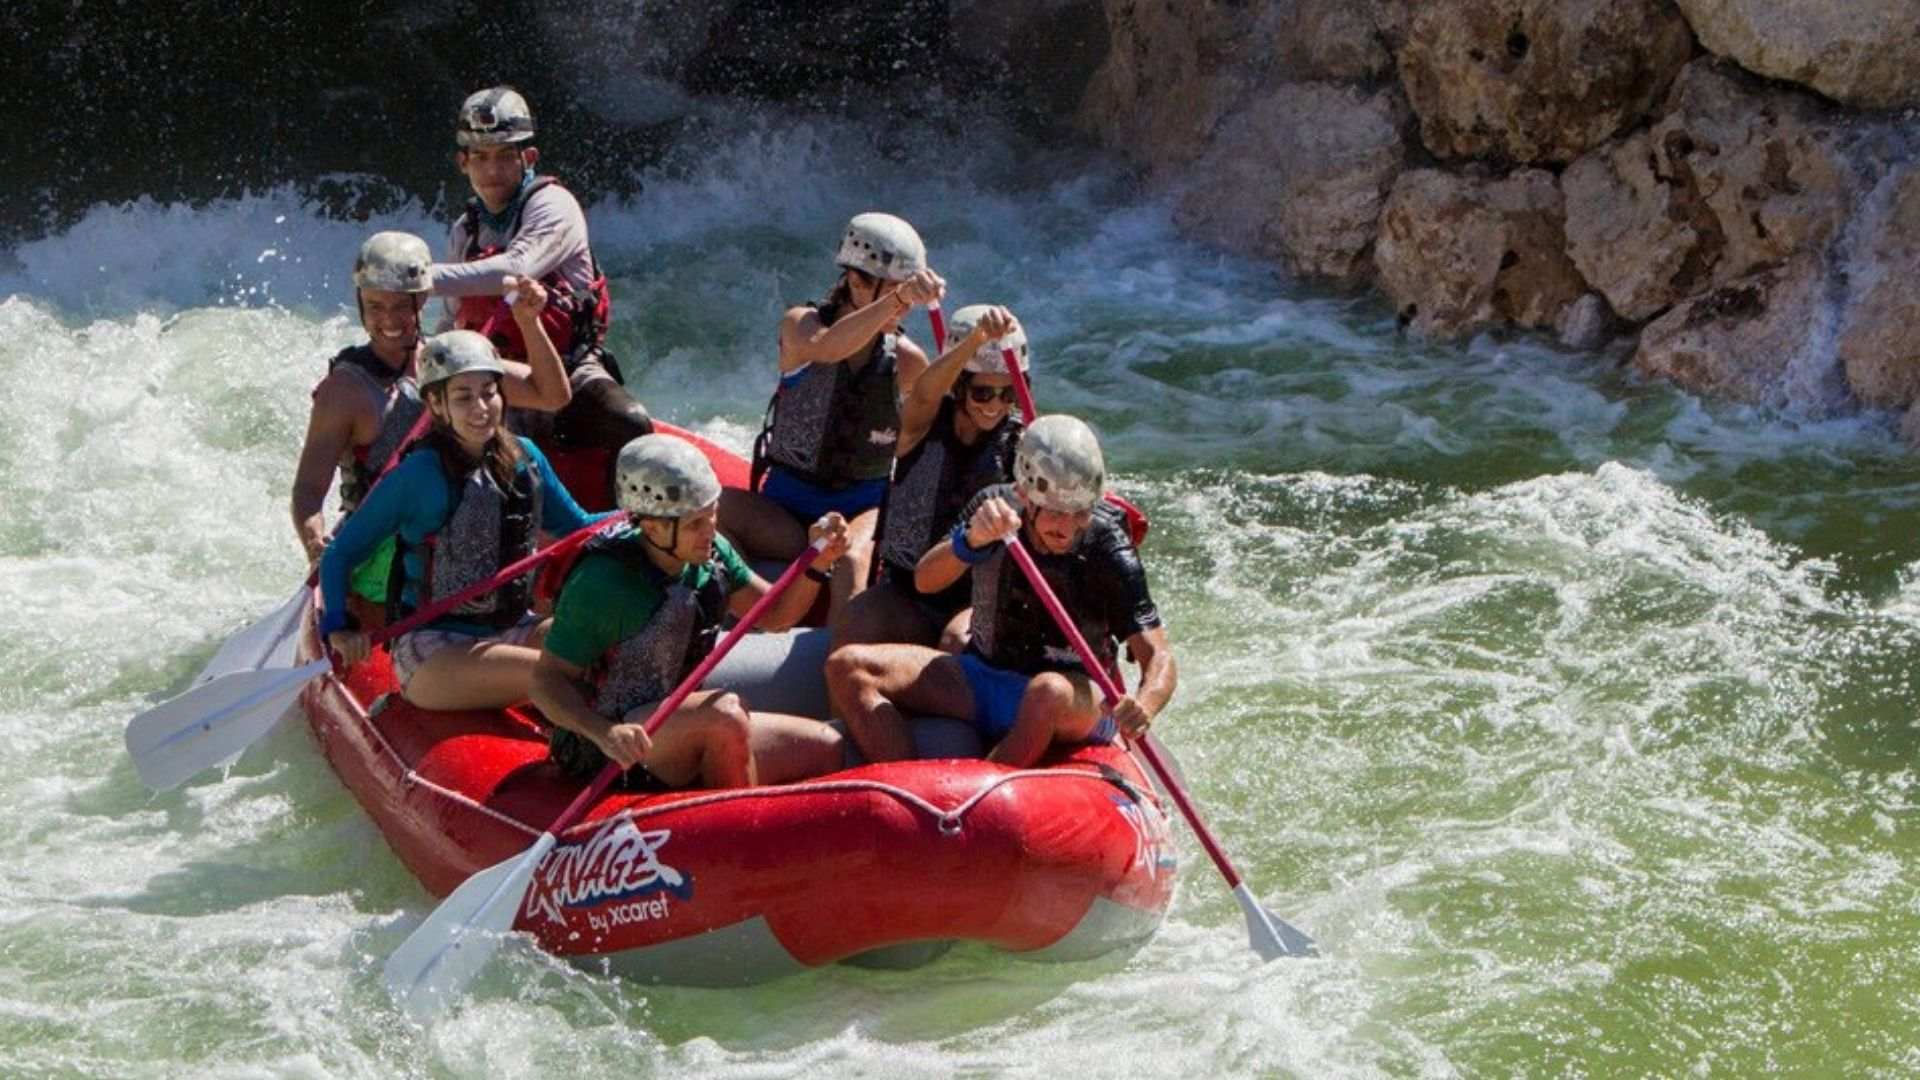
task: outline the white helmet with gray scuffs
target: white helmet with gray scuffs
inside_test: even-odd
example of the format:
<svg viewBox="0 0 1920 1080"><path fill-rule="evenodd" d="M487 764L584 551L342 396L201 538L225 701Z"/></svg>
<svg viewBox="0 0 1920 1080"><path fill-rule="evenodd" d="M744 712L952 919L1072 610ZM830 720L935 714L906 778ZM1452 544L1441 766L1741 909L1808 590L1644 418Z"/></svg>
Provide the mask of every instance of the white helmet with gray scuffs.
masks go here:
<svg viewBox="0 0 1920 1080"><path fill-rule="evenodd" d="M432 254L426 242L413 234L395 231L384 231L375 234L362 244L356 259L352 277L356 289L406 293L425 293L431 291Z"/></svg>
<svg viewBox="0 0 1920 1080"><path fill-rule="evenodd" d="M617 504L626 512L643 517L677 519L714 505L721 496L721 486L707 457L690 442L666 434L650 434L633 439L624 446L616 459L615 482Z"/></svg>
<svg viewBox="0 0 1920 1080"><path fill-rule="evenodd" d="M843 268L858 270L881 279L899 282L927 268L926 248L919 235L909 223L893 215L876 212L858 214L849 222L836 256L836 263Z"/></svg>
<svg viewBox="0 0 1920 1080"><path fill-rule="evenodd" d="M1016 489L1027 503L1057 512L1076 513L1090 510L1100 501L1104 490L1105 471L1103 457L1096 435L1081 419L1057 413L1039 418L1026 428L1016 451L1013 470Z"/></svg>
<svg viewBox="0 0 1920 1080"><path fill-rule="evenodd" d="M964 370L972 373L993 375L1008 374L1002 351L1009 348L1015 353L1021 374L1030 371L1030 357L1028 341L1023 328L1017 328L1006 336L983 344L964 365ZM972 332L984 313L990 309L990 305L970 305L953 312L949 319L947 335L949 342L956 342L963 339Z"/></svg>
<svg viewBox="0 0 1920 1080"><path fill-rule="evenodd" d="M424 391L457 375L475 371L490 372L503 377L506 372L495 346L486 336L474 331L456 329L428 338L419 362L418 388Z"/></svg>
<svg viewBox="0 0 1920 1080"><path fill-rule="evenodd" d="M456 143L462 147L519 143L531 140L536 132L529 104L521 94L507 86L495 86L473 93L466 98L459 112L456 131Z"/></svg>

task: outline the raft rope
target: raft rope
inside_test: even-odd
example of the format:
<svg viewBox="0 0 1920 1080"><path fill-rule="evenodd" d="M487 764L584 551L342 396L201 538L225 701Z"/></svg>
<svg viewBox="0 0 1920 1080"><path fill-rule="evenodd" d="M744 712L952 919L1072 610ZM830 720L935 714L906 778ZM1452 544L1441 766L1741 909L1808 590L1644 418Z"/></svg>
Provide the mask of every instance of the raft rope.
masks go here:
<svg viewBox="0 0 1920 1080"><path fill-rule="evenodd" d="M932 817L943 836L957 836L964 830L964 817L988 796L1006 784L1029 779L1075 777L1119 787L1137 802L1148 797L1160 809L1158 796L1116 776L1107 776L1095 766L1070 765L1047 769L1024 769L993 776L959 804L946 811L920 795L893 784L874 780L840 780L806 781L785 785L715 791L687 799L627 809L621 813L635 820L742 799L783 797L838 792L868 792L887 795ZM402 769L406 785L420 787L536 837L544 831L422 776L404 761L351 692L331 673L329 677L354 714L372 734L384 752ZM566 833L602 828L605 819L581 822Z"/></svg>

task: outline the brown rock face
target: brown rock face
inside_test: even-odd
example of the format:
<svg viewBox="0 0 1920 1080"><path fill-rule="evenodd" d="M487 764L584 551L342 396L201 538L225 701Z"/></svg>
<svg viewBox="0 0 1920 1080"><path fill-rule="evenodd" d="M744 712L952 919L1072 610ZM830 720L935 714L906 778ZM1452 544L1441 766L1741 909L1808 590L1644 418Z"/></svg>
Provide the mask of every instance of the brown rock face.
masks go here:
<svg viewBox="0 0 1920 1080"><path fill-rule="evenodd" d="M1484 158L1517 163L1566 163L1602 143L1650 112L1692 53L1692 38L1686 23L1665 0L1450 0L1406 5L1404 41L1396 57L1405 92L1420 121L1421 137L1427 148L1440 158Z"/></svg>
<svg viewBox="0 0 1920 1080"><path fill-rule="evenodd" d="M1836 347L1850 386L1863 403L1880 408L1903 408L1920 399L1920 166L1912 166L1889 177L1874 194L1858 234L1865 241L1865 249L1850 268L1855 301L1845 317Z"/></svg>
<svg viewBox="0 0 1920 1080"><path fill-rule="evenodd" d="M1803 254L1781 267L1766 268L1687 300L1645 328L1632 364L1643 373L1672 380L1689 390L1754 404L1779 406L1791 403L1818 408L1821 403L1788 387L1794 364L1818 337L1824 276L1818 256Z"/></svg>
<svg viewBox="0 0 1920 1080"><path fill-rule="evenodd" d="M1371 0L1292 0L1269 5L1271 12L1262 22L1261 30L1271 27L1271 34L1262 34L1274 47L1277 73L1289 81L1340 80L1369 80L1391 72L1394 63L1382 33L1380 7Z"/></svg>
<svg viewBox="0 0 1920 1080"><path fill-rule="evenodd" d="M1101 0L948 0L948 46L954 57L988 82L1003 74L1049 116L1072 112L1091 78L1108 53L1109 43Z"/></svg>
<svg viewBox="0 0 1920 1080"><path fill-rule="evenodd" d="M1425 168L1400 175L1382 215L1374 259L1381 285L1409 325L1425 337L1456 338L1490 326L1557 329L1573 304L1587 292L1586 285L1565 253L1563 199L1550 172L1526 169L1502 180L1482 180Z"/></svg>
<svg viewBox="0 0 1920 1080"><path fill-rule="evenodd" d="M1807 96L1761 86L1705 60L1690 65L1673 87L1668 115L1651 129L1573 162L1561 180L1566 197L1569 253L1583 275L1629 320L1646 319L1706 286L1728 282L1761 266L1824 247L1845 223L1859 187L1840 148L1841 128L1829 109Z"/></svg>
<svg viewBox="0 0 1920 1080"><path fill-rule="evenodd" d="M1256 100L1225 122L1208 153L1187 172L1191 178L1176 206L1176 221L1184 230L1230 250L1278 259L1298 273L1347 283L1364 279L1382 204L1404 162L1403 108L1390 91L1373 93L1327 84L1288 84Z"/></svg>
<svg viewBox="0 0 1920 1080"><path fill-rule="evenodd" d="M1731 58L1750 71L1808 86L1836 100L1868 108L1920 105L1920 6L1912 0L1675 0L1704 45L1714 53Z"/></svg>
<svg viewBox="0 0 1920 1080"><path fill-rule="evenodd" d="M1249 6L1201 0L1186 0L1178 5L1160 0L1106 0L1105 8L1110 44L1108 55L1092 79L1077 116L1078 125L1140 164L1163 167L1190 162L1204 151L1219 119L1246 94L1254 75L1245 69L1252 48L1251 31L1258 13Z"/></svg>

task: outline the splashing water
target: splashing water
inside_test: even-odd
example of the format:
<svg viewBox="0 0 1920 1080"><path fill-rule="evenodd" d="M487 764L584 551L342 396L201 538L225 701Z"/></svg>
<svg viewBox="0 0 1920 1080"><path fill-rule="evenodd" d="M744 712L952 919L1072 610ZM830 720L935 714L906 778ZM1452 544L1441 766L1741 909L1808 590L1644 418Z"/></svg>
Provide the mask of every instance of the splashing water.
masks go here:
<svg viewBox="0 0 1920 1080"><path fill-rule="evenodd" d="M469 1004L431 1032L408 1027L380 992L377 966L431 904L293 724L230 771L156 798L139 789L118 742L126 717L180 686L232 628L277 604L303 570L284 505L312 386L332 352L359 339L345 273L360 239L376 229L444 230L419 206L360 223L325 220L284 190L206 206L102 206L73 229L0 255L0 788L12 828L0 845L0 1072L9 1075L758 1075L1232 1075L1907 1074L1920 1067L1913 658L1920 640L1920 471L1872 421L1789 422L1632 382L1608 359L1486 338L1458 351L1410 346L1373 304L1318 295L1178 240L1164 210L1097 165L1031 162L923 132L909 155L834 122L784 117L739 121L656 172L639 198L590 208L598 255L615 279L615 351L656 413L743 446L773 385L772 335L780 311L829 285L831 245L849 214L884 207L917 222L960 304L1007 302L1033 337L1039 401L1095 422L1126 487L1156 520L1145 556L1182 662L1182 689L1161 730L1221 836L1264 901L1315 932L1324 960L1258 966L1246 951L1233 903L1195 854L1168 925L1136 955L1056 968L966 949L914 973L832 969L745 991L630 986L516 947L480 980Z"/></svg>

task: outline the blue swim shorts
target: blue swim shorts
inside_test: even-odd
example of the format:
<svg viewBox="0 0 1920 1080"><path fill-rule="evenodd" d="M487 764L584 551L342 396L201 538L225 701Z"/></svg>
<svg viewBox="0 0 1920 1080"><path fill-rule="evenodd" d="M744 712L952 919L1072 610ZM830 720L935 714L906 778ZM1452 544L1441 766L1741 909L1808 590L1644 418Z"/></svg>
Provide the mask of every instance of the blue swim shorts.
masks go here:
<svg viewBox="0 0 1920 1080"><path fill-rule="evenodd" d="M860 482L839 490L822 488L800 479L775 466L768 470L761 493L809 525L830 511L836 511L849 519L879 506L886 493L888 480L884 477Z"/></svg>
<svg viewBox="0 0 1920 1080"><path fill-rule="evenodd" d="M1004 738L1016 722L1021 701L1031 676L992 667L972 652L962 652L957 657L973 696L973 725L989 748ZM1112 742L1117 733L1117 726L1110 715L1103 715L1093 731L1085 741L1089 744L1106 744Z"/></svg>

